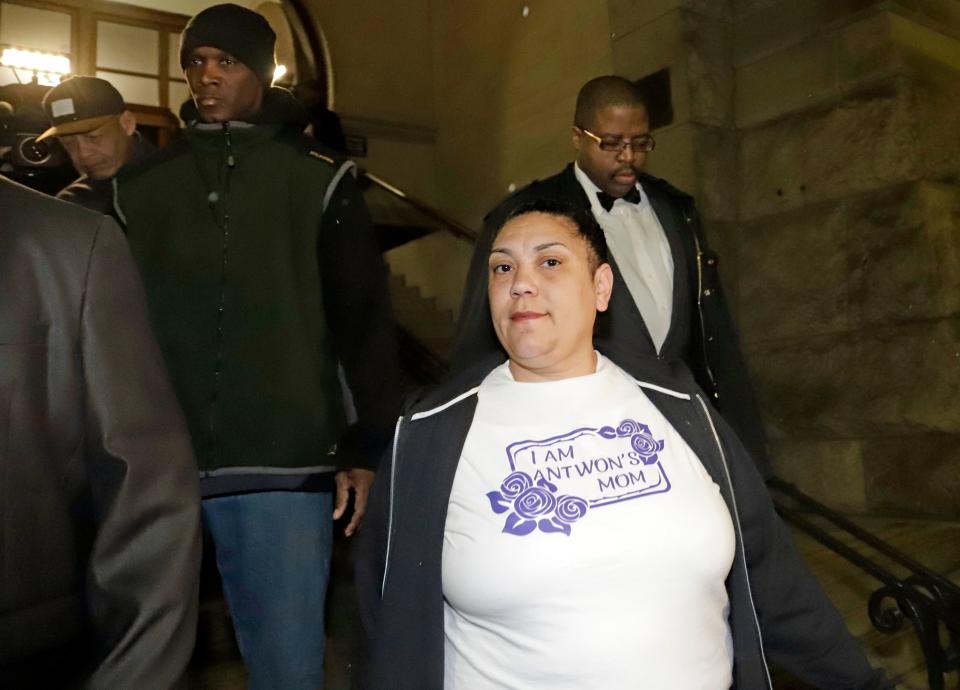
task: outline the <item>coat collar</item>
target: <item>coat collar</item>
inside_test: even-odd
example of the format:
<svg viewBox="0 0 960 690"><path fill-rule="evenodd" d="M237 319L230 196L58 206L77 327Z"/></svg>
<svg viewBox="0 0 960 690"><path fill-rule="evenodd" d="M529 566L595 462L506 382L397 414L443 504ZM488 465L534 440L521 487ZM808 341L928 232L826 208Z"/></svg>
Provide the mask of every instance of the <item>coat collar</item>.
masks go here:
<svg viewBox="0 0 960 690"><path fill-rule="evenodd" d="M265 90L262 104L259 111L244 119L244 124L251 125L279 125L303 131L309 122L305 108L289 91L280 87L271 87ZM199 113L192 98L186 100L181 106L179 114L182 120L192 127L199 123Z"/></svg>
<svg viewBox="0 0 960 690"><path fill-rule="evenodd" d="M608 348L598 342L597 349L617 365L623 369L644 389L657 391L675 398L689 400L699 391L685 367L662 361L645 354L638 354L627 349ZM444 382L437 386L425 389L410 402L404 414L411 422L442 412L475 394L481 383L492 370L504 362L504 355L500 352L489 354L470 367L454 373Z"/></svg>

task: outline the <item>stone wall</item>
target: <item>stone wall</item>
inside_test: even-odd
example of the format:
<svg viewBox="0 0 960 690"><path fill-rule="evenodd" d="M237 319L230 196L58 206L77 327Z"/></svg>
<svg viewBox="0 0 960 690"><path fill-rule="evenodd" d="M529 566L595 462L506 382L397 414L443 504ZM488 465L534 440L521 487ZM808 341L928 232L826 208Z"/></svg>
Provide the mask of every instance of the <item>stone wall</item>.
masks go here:
<svg viewBox="0 0 960 690"><path fill-rule="evenodd" d="M740 270L738 298L741 330L764 409L777 469L781 475L836 506L849 511L960 518L960 102L955 89L960 71L960 44L952 33L948 15L935 18L938 3L852 3L824 4L781 31L781 47L767 43L754 52L742 44L737 56L736 113L739 145L738 239ZM737 36L761 36L775 14L806 3L769 3L736 16Z"/></svg>
<svg viewBox="0 0 960 690"><path fill-rule="evenodd" d="M660 131L651 169L698 195L713 243L724 257L723 271L766 422L777 473L830 504L847 511L960 518L960 118L960 11L955 3L930 0L900 3L857 0L735 0L728 2L609 0L611 25L623 30L613 38L616 71L634 79L667 66L671 71L675 122Z"/></svg>
<svg viewBox="0 0 960 690"><path fill-rule="evenodd" d="M438 133L436 144L440 209L469 227L479 229L484 215L514 187L558 171L572 156L571 130L574 101L580 85L591 77L611 70L608 16L605 4L596 0L528 0L522 4L473 0L469 2L432 3L431 26ZM390 254L391 267L405 267L423 293L456 312L472 246L460 240L438 237L396 250Z"/></svg>

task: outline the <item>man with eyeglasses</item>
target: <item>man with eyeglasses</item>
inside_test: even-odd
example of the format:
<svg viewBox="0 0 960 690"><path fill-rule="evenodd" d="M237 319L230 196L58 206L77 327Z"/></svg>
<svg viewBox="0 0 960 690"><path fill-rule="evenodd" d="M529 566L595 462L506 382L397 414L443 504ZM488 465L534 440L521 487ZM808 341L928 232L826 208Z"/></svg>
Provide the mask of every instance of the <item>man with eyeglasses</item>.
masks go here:
<svg viewBox="0 0 960 690"><path fill-rule="evenodd" d="M727 421L732 425L764 473L770 473L758 408L717 273L717 255L708 247L693 198L664 181L642 172L645 162L655 146L644 101L636 86L620 76L600 76L586 83L578 94L572 134L577 159L551 178L535 181L506 199L487 215L468 273L461 308L459 330L451 367L460 370L498 346L490 324L487 297L487 261L493 230L500 227L513 209L537 199L555 199L591 211L603 230L610 249L615 280L609 310L598 319L595 343L601 352L619 362L619 353L644 351L693 377Z"/></svg>

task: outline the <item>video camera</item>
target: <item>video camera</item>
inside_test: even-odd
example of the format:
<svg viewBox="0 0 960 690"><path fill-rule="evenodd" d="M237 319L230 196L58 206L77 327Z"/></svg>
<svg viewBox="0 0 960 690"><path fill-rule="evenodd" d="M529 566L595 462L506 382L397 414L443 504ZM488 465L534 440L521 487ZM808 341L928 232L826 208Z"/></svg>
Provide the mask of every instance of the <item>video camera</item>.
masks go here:
<svg viewBox="0 0 960 690"><path fill-rule="evenodd" d="M47 193L55 193L75 177L69 157L54 136L37 143L36 138L49 127L48 119L42 107L42 100L49 87L32 84L11 84L0 87L0 173L23 184Z"/></svg>

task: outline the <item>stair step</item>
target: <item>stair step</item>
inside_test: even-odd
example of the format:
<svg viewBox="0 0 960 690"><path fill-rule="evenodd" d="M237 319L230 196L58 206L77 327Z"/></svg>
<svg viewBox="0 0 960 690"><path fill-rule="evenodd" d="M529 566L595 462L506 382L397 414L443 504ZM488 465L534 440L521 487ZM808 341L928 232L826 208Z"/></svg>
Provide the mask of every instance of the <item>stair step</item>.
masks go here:
<svg viewBox="0 0 960 690"><path fill-rule="evenodd" d="M422 296L418 287L408 285L404 277L390 273L388 285L390 289L393 313L397 322L428 350L445 360L449 358L456 332L456 325L452 313L448 310L440 309L435 298Z"/></svg>
<svg viewBox="0 0 960 690"><path fill-rule="evenodd" d="M870 595L881 587L881 583L805 533L795 528L791 530L799 553L843 617L850 632L859 639L873 665L883 668L894 682L910 689L927 687L926 665L919 641L909 622L905 620L903 629L889 635L875 629L869 619L867 604ZM938 522L889 518L856 518L857 523L895 548L918 560L931 569L960 584L960 551L955 546L960 540L960 523ZM904 570L859 544L852 537L831 527L827 529L833 537L856 548L860 552L887 568L898 577L907 575Z"/></svg>

